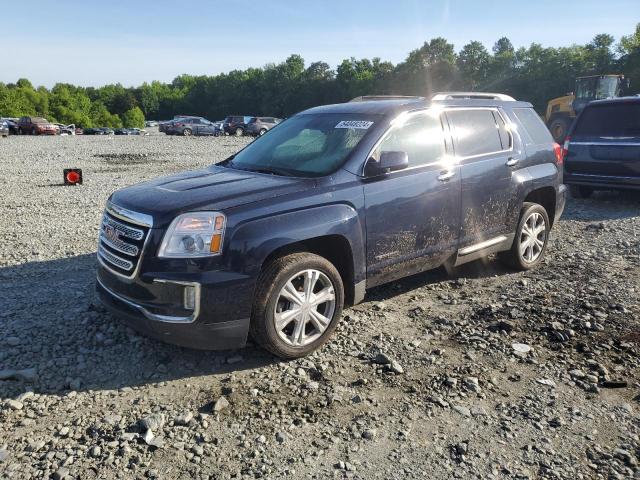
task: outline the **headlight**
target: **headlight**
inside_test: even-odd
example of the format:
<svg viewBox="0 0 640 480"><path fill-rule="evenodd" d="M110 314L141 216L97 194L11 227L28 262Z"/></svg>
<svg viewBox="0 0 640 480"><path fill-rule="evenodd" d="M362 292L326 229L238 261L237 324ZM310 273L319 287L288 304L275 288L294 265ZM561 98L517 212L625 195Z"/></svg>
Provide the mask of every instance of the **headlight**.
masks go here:
<svg viewBox="0 0 640 480"><path fill-rule="evenodd" d="M185 258L214 256L221 253L226 217L220 212L194 212L180 215L174 219L164 236L158 255L159 257L172 258Z"/></svg>

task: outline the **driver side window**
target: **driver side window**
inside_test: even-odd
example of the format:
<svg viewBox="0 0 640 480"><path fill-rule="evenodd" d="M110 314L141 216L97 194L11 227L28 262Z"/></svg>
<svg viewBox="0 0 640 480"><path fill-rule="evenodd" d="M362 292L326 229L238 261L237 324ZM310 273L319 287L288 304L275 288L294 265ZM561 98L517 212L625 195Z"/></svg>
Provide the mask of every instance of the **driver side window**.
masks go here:
<svg viewBox="0 0 640 480"><path fill-rule="evenodd" d="M430 164L440 161L445 155L445 144L442 124L440 115L428 114L412 115L403 125L393 128L375 151L374 158L379 159L382 152L400 151L408 154L409 168Z"/></svg>

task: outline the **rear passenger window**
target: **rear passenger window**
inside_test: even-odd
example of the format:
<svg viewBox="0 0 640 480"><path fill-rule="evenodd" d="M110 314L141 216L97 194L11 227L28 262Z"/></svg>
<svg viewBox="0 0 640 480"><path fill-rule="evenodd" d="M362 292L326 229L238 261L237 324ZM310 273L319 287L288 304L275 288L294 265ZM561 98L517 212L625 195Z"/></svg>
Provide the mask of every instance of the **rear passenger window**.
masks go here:
<svg viewBox="0 0 640 480"><path fill-rule="evenodd" d="M513 111L517 118L524 127L527 133L532 140L534 144L547 144L553 142L553 140L549 131L541 119L532 108L514 108Z"/></svg>
<svg viewBox="0 0 640 480"><path fill-rule="evenodd" d="M573 137L580 136L611 137L640 137L640 103L623 103L618 103L599 105L593 105L586 108L581 116L575 129Z"/></svg>
<svg viewBox="0 0 640 480"><path fill-rule="evenodd" d="M498 126L494 117L492 110L486 109L476 109L472 110L451 110L446 112L452 127L456 141L455 146L456 156L460 157L464 157L480 155L502 151L503 149Z"/></svg>
<svg viewBox="0 0 640 480"><path fill-rule="evenodd" d="M445 154L444 138L440 116L426 115L413 115L405 124L392 130L388 136L384 139L374 154L374 158L379 158L380 153L390 151L399 151L408 153L409 167L415 167L439 161Z"/></svg>

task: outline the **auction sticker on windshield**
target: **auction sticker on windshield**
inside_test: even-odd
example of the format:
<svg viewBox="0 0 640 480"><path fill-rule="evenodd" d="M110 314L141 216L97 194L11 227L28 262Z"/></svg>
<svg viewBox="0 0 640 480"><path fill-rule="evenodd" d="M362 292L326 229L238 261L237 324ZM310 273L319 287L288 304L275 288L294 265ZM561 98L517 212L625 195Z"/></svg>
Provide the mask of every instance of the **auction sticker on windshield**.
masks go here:
<svg viewBox="0 0 640 480"><path fill-rule="evenodd" d="M340 121L335 127L336 129L340 128L353 129L368 129L375 122L369 121Z"/></svg>

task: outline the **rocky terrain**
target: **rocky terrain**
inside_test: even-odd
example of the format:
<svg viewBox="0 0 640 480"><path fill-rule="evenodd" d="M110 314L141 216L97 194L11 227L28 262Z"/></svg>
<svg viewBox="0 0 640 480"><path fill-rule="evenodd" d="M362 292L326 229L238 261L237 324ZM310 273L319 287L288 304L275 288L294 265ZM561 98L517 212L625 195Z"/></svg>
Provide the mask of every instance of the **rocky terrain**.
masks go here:
<svg viewBox="0 0 640 480"><path fill-rule="evenodd" d="M405 479L409 478L592 479L640 478L640 194L600 192L590 200L571 200L562 220L556 227L545 264L530 273L512 273L492 259L467 265L447 275L442 269L371 290L362 304L347 310L333 340L311 358L284 363L251 345L238 352L195 352L149 340L118 324L93 300L96 234L105 199L113 190L151 177L222 160L249 141L241 138L146 137L10 137L0 143L0 477L19 479L154 478L169 479L310 478ZM84 186L61 187L63 167L83 167Z"/></svg>

